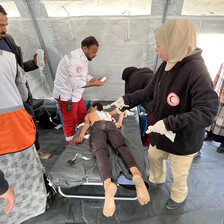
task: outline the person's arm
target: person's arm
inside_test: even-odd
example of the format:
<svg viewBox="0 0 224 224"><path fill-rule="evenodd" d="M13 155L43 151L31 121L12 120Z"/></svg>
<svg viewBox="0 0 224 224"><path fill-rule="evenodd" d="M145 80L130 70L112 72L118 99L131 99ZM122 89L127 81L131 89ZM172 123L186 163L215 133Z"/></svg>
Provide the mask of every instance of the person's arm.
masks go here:
<svg viewBox="0 0 224 224"><path fill-rule="evenodd" d="M118 129L122 127L122 124L124 116L124 112L121 112L119 116L118 122L115 123L117 124L115 124Z"/></svg>
<svg viewBox="0 0 224 224"><path fill-rule="evenodd" d="M85 134L89 128L90 125L90 121L88 113L85 118L85 121L84 126L83 126L81 131L79 137L75 138L74 143L75 147L76 145L77 144L82 143L84 139Z"/></svg>
<svg viewBox="0 0 224 224"><path fill-rule="evenodd" d="M8 214L11 210L12 209L15 202L15 198L14 191L12 187L7 184L9 183L5 180L4 175L4 174L0 169L0 198L3 198L7 200L7 203L5 209L5 214Z"/></svg>
<svg viewBox="0 0 224 224"><path fill-rule="evenodd" d="M26 82L24 78L25 73L23 69L18 65L17 68L17 73L15 82L21 96L23 102L27 101L28 97L28 89L26 85Z"/></svg>
<svg viewBox="0 0 224 224"><path fill-rule="evenodd" d="M126 109L130 109L142 103L143 102L148 102L153 99L154 88L155 88L157 80L157 76L155 74L152 79L148 85L143 89L136 91L135 92L126 94L111 104L112 105L116 105L116 107L120 109L122 112L126 110Z"/></svg>
<svg viewBox="0 0 224 224"><path fill-rule="evenodd" d="M30 61L23 62L23 68L25 72L27 72L35 70L39 68L37 65L37 58L36 60L37 54L34 54L33 59L34 60L28 60ZM19 54L22 54L22 52L20 48L21 53Z"/></svg>
<svg viewBox="0 0 224 224"><path fill-rule="evenodd" d="M97 78L93 78L90 76L88 76L92 78L89 80L90 81L85 84L87 85L82 88L87 88L93 86L100 86L104 85L105 81L104 82L100 81L102 78L102 77Z"/></svg>
<svg viewBox="0 0 224 224"><path fill-rule="evenodd" d="M35 70L39 68L34 62L33 60L29 60L29 61L23 63L24 71L27 72Z"/></svg>
<svg viewBox="0 0 224 224"><path fill-rule="evenodd" d="M94 86L100 86L104 85L104 82L102 82L98 79L94 78L92 79L88 82L87 82L85 86L82 87L85 88L86 88Z"/></svg>
<svg viewBox="0 0 224 224"><path fill-rule="evenodd" d="M122 126L122 124L124 116L124 112L120 112L118 122L115 123L117 124L115 124L117 128L121 128ZM118 110L119 109L115 109L112 111L108 113L112 116L118 113L119 113Z"/></svg>
<svg viewBox="0 0 224 224"><path fill-rule="evenodd" d="M89 82L93 82L98 79L95 78L91 78Z"/></svg>
<svg viewBox="0 0 224 224"><path fill-rule="evenodd" d="M125 94L127 95L123 96L112 103L111 105L115 105L119 110L123 112L128 109L130 109L140 104L145 101L148 102L153 99L153 95L154 87L151 81L144 89L136 91L136 92Z"/></svg>
<svg viewBox="0 0 224 224"><path fill-rule="evenodd" d="M81 88L86 88L94 86L100 86L104 85L104 82L102 82L99 80L95 78L94 78L88 74L87 74L83 71L84 67L83 63L79 58L75 57L69 60L69 59L65 57L64 59L64 63L67 63L68 67L68 73L70 81L70 86L71 84L72 89Z"/></svg>
<svg viewBox="0 0 224 224"><path fill-rule="evenodd" d="M33 60L29 60L29 61L23 63L25 73L26 72L27 72L35 70L39 68L37 64L37 53L35 53L33 57ZM44 55L44 62L46 65L47 60L45 52Z"/></svg>
<svg viewBox="0 0 224 224"><path fill-rule="evenodd" d="M24 71L27 72L34 70L38 68L39 67L35 65L34 60L30 60L26 62L23 62L23 56L22 52L21 47L17 45L15 41L11 35L7 33L5 37L6 42L7 42L10 47L12 51L16 56L17 63L22 67L23 67Z"/></svg>
<svg viewBox="0 0 224 224"><path fill-rule="evenodd" d="M114 109L113 111L107 112L112 116L113 116L118 113L117 107L116 109Z"/></svg>

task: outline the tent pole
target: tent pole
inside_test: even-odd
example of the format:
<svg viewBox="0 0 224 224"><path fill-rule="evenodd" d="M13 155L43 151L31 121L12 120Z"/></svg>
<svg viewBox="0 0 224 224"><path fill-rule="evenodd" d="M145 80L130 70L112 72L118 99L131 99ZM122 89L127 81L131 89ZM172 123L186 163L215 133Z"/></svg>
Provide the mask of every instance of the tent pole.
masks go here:
<svg viewBox="0 0 224 224"><path fill-rule="evenodd" d="M35 28L37 32L40 43L40 44L42 47L46 55L48 64L51 74L53 81L54 79L55 78L53 74L54 74L53 72L52 65L50 61L50 59L45 43L41 34L39 26L35 16L33 13L33 11L30 5L29 0L26 0L26 3L28 8L30 12L30 14L34 23Z"/></svg>
<svg viewBox="0 0 224 224"><path fill-rule="evenodd" d="M170 2L170 0L166 0L164 11L162 19L162 24L166 21L167 13ZM157 70L159 58L158 54L157 53L156 60L156 65L155 69Z"/></svg>

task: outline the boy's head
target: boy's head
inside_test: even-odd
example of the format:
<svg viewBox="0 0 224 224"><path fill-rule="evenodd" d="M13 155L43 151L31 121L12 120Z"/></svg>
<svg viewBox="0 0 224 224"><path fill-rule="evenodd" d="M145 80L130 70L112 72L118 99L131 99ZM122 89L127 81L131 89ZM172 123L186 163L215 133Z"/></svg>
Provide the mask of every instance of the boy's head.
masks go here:
<svg viewBox="0 0 224 224"><path fill-rule="evenodd" d="M91 108L91 112L93 112L95 110L99 110L99 111L103 110L103 107L101 103L93 103Z"/></svg>

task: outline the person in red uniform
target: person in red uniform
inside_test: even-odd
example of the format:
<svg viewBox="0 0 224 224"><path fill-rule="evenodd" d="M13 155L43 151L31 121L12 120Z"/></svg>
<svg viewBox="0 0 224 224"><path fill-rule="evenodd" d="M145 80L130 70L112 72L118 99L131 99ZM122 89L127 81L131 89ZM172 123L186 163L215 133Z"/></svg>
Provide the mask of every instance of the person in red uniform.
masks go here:
<svg viewBox="0 0 224 224"><path fill-rule="evenodd" d="M76 126L80 124L86 115L86 108L82 96L82 94L85 88L96 86L100 86L104 85L104 82L100 81L102 77L96 79L89 75L88 68L88 62L95 58L97 54L99 46L98 41L93 36L89 36L84 39L81 44L81 48L76 49L63 57L59 63L56 74L53 91L53 97L58 100L61 113L64 124L64 132L67 146L72 139L76 132L75 130Z"/></svg>

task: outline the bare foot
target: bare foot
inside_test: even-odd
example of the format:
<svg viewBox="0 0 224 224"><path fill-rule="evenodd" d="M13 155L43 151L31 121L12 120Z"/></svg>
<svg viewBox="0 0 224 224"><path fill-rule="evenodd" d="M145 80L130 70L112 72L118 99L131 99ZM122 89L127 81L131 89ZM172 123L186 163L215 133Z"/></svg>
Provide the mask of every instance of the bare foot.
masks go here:
<svg viewBox="0 0 224 224"><path fill-rule="evenodd" d="M137 199L141 205L145 205L146 204L150 201L150 197L148 191L142 178L140 175L133 175L133 178L132 179L134 183L136 188L137 198Z"/></svg>
<svg viewBox="0 0 224 224"><path fill-rule="evenodd" d="M111 182L110 184L109 182L109 184L105 190L105 199L104 204L103 213L106 217L110 217L113 216L113 215L115 211L115 206L114 195L115 195L117 191L117 187L116 184L115 184Z"/></svg>

